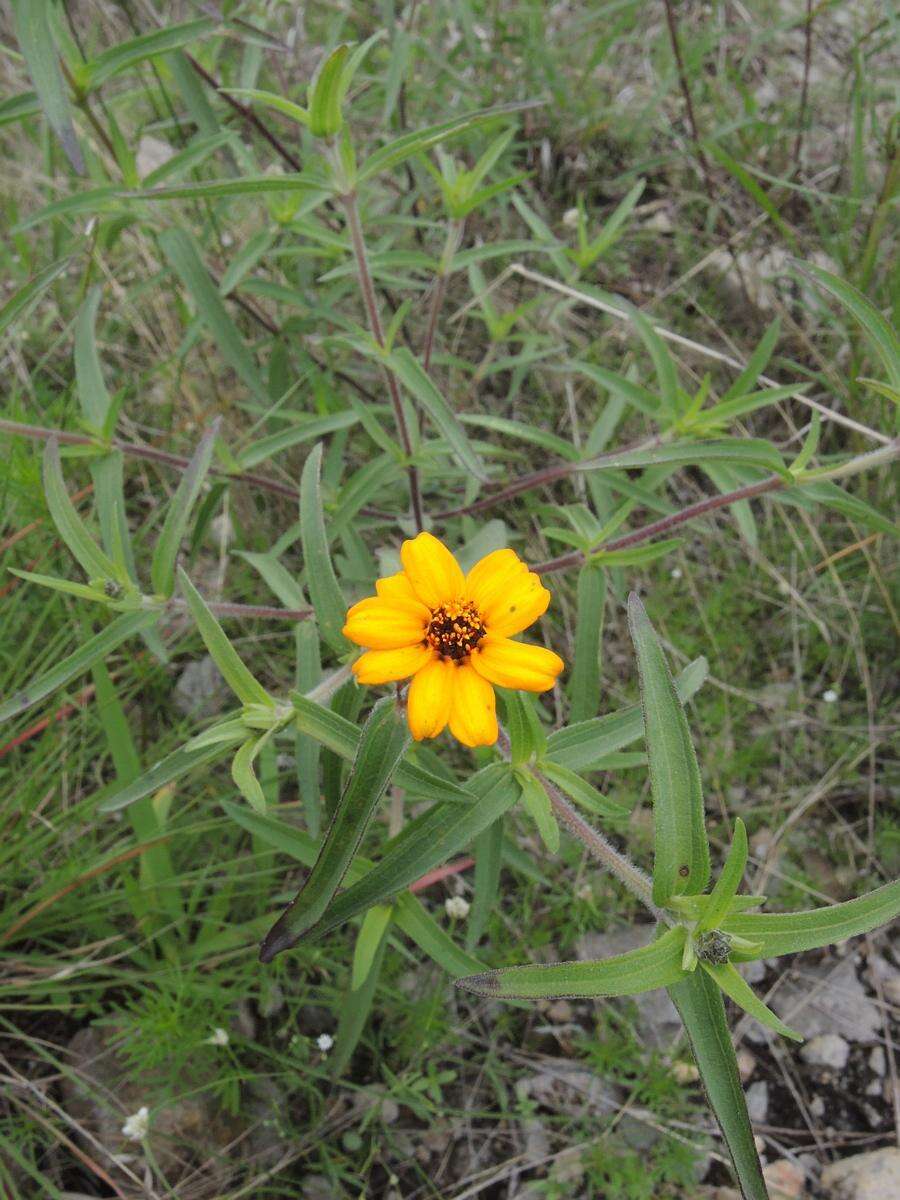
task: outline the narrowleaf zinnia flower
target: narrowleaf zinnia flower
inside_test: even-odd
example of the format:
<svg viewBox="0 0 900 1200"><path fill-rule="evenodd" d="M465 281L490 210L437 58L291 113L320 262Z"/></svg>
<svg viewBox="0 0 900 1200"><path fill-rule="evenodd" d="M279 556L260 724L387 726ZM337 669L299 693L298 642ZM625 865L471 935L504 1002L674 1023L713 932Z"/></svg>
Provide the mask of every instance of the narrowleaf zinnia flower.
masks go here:
<svg viewBox="0 0 900 1200"><path fill-rule="evenodd" d="M447 725L458 740L467 746L492 745L498 737L494 685L533 692L550 690L564 665L559 656L545 647L511 640L546 611L551 594L511 549L502 549L486 555L465 575L449 550L432 534L424 532L401 545L402 572L376 581L376 595L358 602L349 609L343 635L368 650L352 665L358 682L372 686L412 678L407 699L408 724L416 741L437 736Z"/></svg>

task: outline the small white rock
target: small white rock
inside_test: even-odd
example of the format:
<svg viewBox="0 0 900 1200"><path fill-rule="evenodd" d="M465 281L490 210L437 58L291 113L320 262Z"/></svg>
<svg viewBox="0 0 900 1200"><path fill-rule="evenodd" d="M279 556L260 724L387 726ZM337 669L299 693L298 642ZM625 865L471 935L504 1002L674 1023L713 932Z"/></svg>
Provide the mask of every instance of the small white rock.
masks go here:
<svg viewBox="0 0 900 1200"><path fill-rule="evenodd" d="M802 1167L788 1159L779 1159L764 1168L763 1174L773 1200L799 1200L803 1193L805 1178L805 1173Z"/></svg>
<svg viewBox="0 0 900 1200"><path fill-rule="evenodd" d="M767 1081L756 1081L747 1089L746 1098L747 1106L750 1119L753 1123L761 1123L765 1121L767 1115L769 1098Z"/></svg>
<svg viewBox="0 0 900 1200"><path fill-rule="evenodd" d="M849 1056L849 1044L838 1034L822 1034L811 1039L801 1048L800 1055L804 1061L813 1066L826 1067L835 1070L841 1070L846 1066Z"/></svg>
<svg viewBox="0 0 900 1200"><path fill-rule="evenodd" d="M874 1047L869 1056L869 1066L875 1075L882 1077L886 1074L886 1056L884 1048L879 1045Z"/></svg>
<svg viewBox="0 0 900 1200"><path fill-rule="evenodd" d="M750 1051L743 1049L738 1052L737 1056L737 1060L740 1077L742 1082L746 1082L753 1073L757 1065L757 1061L755 1057Z"/></svg>

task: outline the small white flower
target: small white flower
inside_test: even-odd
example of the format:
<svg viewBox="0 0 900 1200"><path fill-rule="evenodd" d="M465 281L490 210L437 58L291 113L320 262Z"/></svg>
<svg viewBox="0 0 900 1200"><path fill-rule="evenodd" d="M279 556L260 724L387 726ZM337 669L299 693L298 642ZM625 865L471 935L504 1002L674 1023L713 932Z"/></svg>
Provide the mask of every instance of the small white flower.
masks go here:
<svg viewBox="0 0 900 1200"><path fill-rule="evenodd" d="M822 698L825 703L833 704L839 699L839 692L832 687L824 692Z"/></svg>
<svg viewBox="0 0 900 1200"><path fill-rule="evenodd" d="M455 896L445 899L445 910L449 918L464 920L468 915L470 910L470 904L461 896Z"/></svg>
<svg viewBox="0 0 900 1200"><path fill-rule="evenodd" d="M147 1106L141 1106L136 1112L127 1118L121 1130L123 1136L132 1141L141 1141L146 1138L149 1130L149 1111Z"/></svg>
<svg viewBox="0 0 900 1200"><path fill-rule="evenodd" d="M331 1035L324 1033L317 1038L317 1045L319 1049L323 1054L327 1054L334 1045L334 1040Z"/></svg>
<svg viewBox="0 0 900 1200"><path fill-rule="evenodd" d="M215 1046L227 1046L230 1040L228 1032L224 1028L216 1027L209 1038L205 1039L205 1043Z"/></svg>
<svg viewBox="0 0 900 1200"><path fill-rule="evenodd" d="M233 237L228 232L224 232L221 237L221 242L223 247L227 248L233 245Z"/></svg>
<svg viewBox="0 0 900 1200"><path fill-rule="evenodd" d="M682 578L682 571L680 567L676 567L671 570L670 575L673 580L678 580Z"/></svg>
<svg viewBox="0 0 900 1200"><path fill-rule="evenodd" d="M579 217L579 211L577 207L572 207L565 211L562 218L562 223L566 228L577 229Z"/></svg>

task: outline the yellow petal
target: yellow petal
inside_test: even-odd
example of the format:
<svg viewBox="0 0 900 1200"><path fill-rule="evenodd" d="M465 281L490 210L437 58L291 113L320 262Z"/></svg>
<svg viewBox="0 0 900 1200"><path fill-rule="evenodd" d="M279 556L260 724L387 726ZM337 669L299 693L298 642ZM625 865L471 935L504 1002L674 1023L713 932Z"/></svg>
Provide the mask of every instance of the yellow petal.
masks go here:
<svg viewBox="0 0 900 1200"><path fill-rule="evenodd" d="M509 637L525 629L546 611L552 595L542 584L538 575L525 569L507 582L507 586L493 598L487 606L481 608L482 618L489 634L499 637Z"/></svg>
<svg viewBox="0 0 900 1200"><path fill-rule="evenodd" d="M488 608L527 572L526 564L510 549L501 549L493 552L484 557L471 568L466 577L466 588L468 596L482 612Z"/></svg>
<svg viewBox="0 0 900 1200"><path fill-rule="evenodd" d="M461 570L452 554L439 540L429 533L423 531L413 539L405 541L401 548L401 560L406 574L417 597L432 610L443 604L462 597L465 590L465 580Z"/></svg>
<svg viewBox="0 0 900 1200"><path fill-rule="evenodd" d="M543 692L553 687L557 676L564 668L563 660L551 650L541 646L515 642L507 638L487 636L471 654L471 662L476 671L489 682L502 687L535 692Z"/></svg>
<svg viewBox="0 0 900 1200"><path fill-rule="evenodd" d="M436 653L431 647L420 643L414 646L407 646L399 649L369 650L352 664L352 671L360 684L375 685L402 680L414 674L422 668Z"/></svg>
<svg viewBox="0 0 900 1200"><path fill-rule="evenodd" d="M373 649L387 650L416 645L423 640L426 625L430 615L428 610L417 602L395 599L382 599L378 597L369 597L352 606L348 613L342 633L354 643Z"/></svg>
<svg viewBox="0 0 900 1200"><path fill-rule="evenodd" d="M435 737L445 728L450 715L451 703L456 666L450 661L436 656L416 673L409 688L407 703L407 717L410 730L415 740Z"/></svg>
<svg viewBox="0 0 900 1200"><path fill-rule="evenodd" d="M401 571L393 575L378 579L375 585L378 596L387 599L403 599L416 602L418 599L405 573Z"/></svg>
<svg viewBox="0 0 900 1200"><path fill-rule="evenodd" d="M450 730L459 741L468 746L491 745L496 742L498 735L495 694L491 685L467 663L455 668L450 715Z"/></svg>

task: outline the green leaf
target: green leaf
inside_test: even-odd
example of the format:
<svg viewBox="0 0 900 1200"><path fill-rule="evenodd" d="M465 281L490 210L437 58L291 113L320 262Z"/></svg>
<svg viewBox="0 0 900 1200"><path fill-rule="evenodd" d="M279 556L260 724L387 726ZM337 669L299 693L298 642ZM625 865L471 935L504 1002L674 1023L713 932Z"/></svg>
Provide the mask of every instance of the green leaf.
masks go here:
<svg viewBox="0 0 900 1200"><path fill-rule="evenodd" d="M109 599L101 589L59 578L13 568L9 568L10 573L23 580L67 594L91 601L108 603Z"/></svg>
<svg viewBox="0 0 900 1200"><path fill-rule="evenodd" d="M761 944L761 948L749 957L758 958L776 957L837 943L890 922L900 916L900 880L895 880L873 891L849 901L820 909L778 914L768 913L730 916L723 924L723 928L728 932ZM735 953L736 960L745 956Z"/></svg>
<svg viewBox="0 0 900 1200"><path fill-rule="evenodd" d="M780 215L777 207L768 194L753 177L747 169L733 158L720 146L714 142L709 141L704 144L713 158L731 174L769 217L790 245L796 246L796 238L793 231Z"/></svg>
<svg viewBox="0 0 900 1200"><path fill-rule="evenodd" d="M231 689L244 705L257 704L272 708L274 702L262 686L251 673L240 658L217 620L193 585L185 572L180 567L178 571L179 582L188 606L208 651Z"/></svg>
<svg viewBox="0 0 900 1200"><path fill-rule="evenodd" d="M668 990L683 1021L710 1105L724 1136L744 1200L770 1200L762 1174L739 1074L737 1062L728 1027L721 992L705 972L697 971L688 975Z"/></svg>
<svg viewBox="0 0 900 1200"><path fill-rule="evenodd" d="M710 872L709 852L705 829L701 779L685 713L674 686L662 648L637 593L630 593L628 604L629 626L638 660L646 741L654 811L655 839L653 882L653 900L662 907L672 895L703 891L708 883Z"/></svg>
<svg viewBox="0 0 900 1200"><path fill-rule="evenodd" d="M128 40L105 51L85 66L86 90L93 91L118 74L129 68L156 56L174 51L204 36L215 28L216 22L208 17L172 25Z"/></svg>
<svg viewBox="0 0 900 1200"><path fill-rule="evenodd" d="M809 429L799 452L789 468L792 474L799 475L806 467L816 452L818 447L821 429L821 416L818 411L814 411L811 418Z"/></svg>
<svg viewBox="0 0 900 1200"><path fill-rule="evenodd" d="M466 940L467 949L473 949L486 929L491 914L496 906L499 888L502 861L504 820L500 817L479 834L475 840L474 849L475 860L473 897L467 923Z"/></svg>
<svg viewBox="0 0 900 1200"><path fill-rule="evenodd" d="M679 391L675 364L664 342L654 327L640 311L632 305L628 304L626 310L653 361L659 387L662 405L672 417L679 412Z"/></svg>
<svg viewBox="0 0 900 1200"><path fill-rule="evenodd" d="M175 199L196 199L238 196L249 196L287 192L312 192L321 191L324 197L332 188L325 176L306 171L302 173L272 174L197 182L142 189L122 193L124 198L152 201Z"/></svg>
<svg viewBox="0 0 900 1200"><path fill-rule="evenodd" d="M470 806L439 804L410 821L401 833L387 844L383 857L362 879L337 897L322 920L306 934L309 939L318 938L376 903L381 903L406 888L430 870L458 853L508 809L518 796L519 790L506 764L494 764L477 773L469 782L469 789L478 797L478 802Z"/></svg>
<svg viewBox="0 0 900 1200"><path fill-rule="evenodd" d="M345 622L347 606L332 566L323 512L320 482L322 444L318 443L309 454L303 467L300 486L300 519L306 583L322 637L336 653L346 653L348 643L341 631Z"/></svg>
<svg viewBox="0 0 900 1200"><path fill-rule="evenodd" d="M295 721L298 731L308 735L342 758L352 760L357 752L362 731L357 726L337 713L297 693L292 693L291 701L295 711ZM399 766L396 777L397 785L416 797L454 804L473 804L474 796L459 784L439 777L414 763L404 761Z"/></svg>
<svg viewBox="0 0 900 1200"><path fill-rule="evenodd" d="M703 464L710 461L725 461L766 468L775 473L783 473L785 469L783 459L777 448L768 441L752 438L724 438L717 439L674 442L643 450L614 452L592 459L584 460L574 465L574 469L580 472L627 469L665 464Z"/></svg>
<svg viewBox="0 0 900 1200"><path fill-rule="evenodd" d="M219 293L199 255L194 239L185 229L167 229L159 236L160 245L174 271L193 298L199 318L210 331L218 346L223 358L258 400L268 404L267 391L254 359L248 350L226 309Z"/></svg>
<svg viewBox="0 0 900 1200"><path fill-rule="evenodd" d="M621 550L604 551L603 549L591 552L591 559L606 566L644 565L670 553L682 545L684 539L676 537L655 542L650 545L628 547Z"/></svg>
<svg viewBox="0 0 900 1200"><path fill-rule="evenodd" d="M151 564L151 581L155 592L167 598L171 596L174 590L176 561L183 536L193 509L211 465L215 442L220 424L218 418L205 433L189 463L169 504L164 523L155 546Z"/></svg>
<svg viewBox="0 0 900 1200"><path fill-rule="evenodd" d="M56 437L48 439L43 458L43 480L46 500L51 516L63 542L82 567L89 579L113 580L126 585L129 581L121 570L100 548L91 536L72 504L67 493L62 475L58 443Z"/></svg>
<svg viewBox="0 0 900 1200"><path fill-rule="evenodd" d="M830 480L805 480L796 487L774 493L774 498L780 502L807 508L820 504L833 509L851 520L892 537L897 537L900 527L888 517L859 497L847 492Z"/></svg>
<svg viewBox="0 0 900 1200"><path fill-rule="evenodd" d="M231 716L219 723L224 732L221 741L210 740L202 746L195 748L190 744L175 751L156 763L132 783L104 795L96 808L99 813L115 812L125 808L192 770L224 756L229 746L242 741L246 736L246 728L241 721Z"/></svg>
<svg viewBox="0 0 900 1200"><path fill-rule="evenodd" d="M796 1041L804 1041L803 1036L785 1025L756 995L750 986L732 963L712 964L702 961L698 964L714 981L722 991L757 1021L783 1036Z"/></svg>
<svg viewBox="0 0 900 1200"><path fill-rule="evenodd" d="M832 295L836 298L858 323L882 361L892 387L900 391L900 341L891 325L861 292L848 282L825 270L805 262L800 269L805 273L810 274Z"/></svg>
<svg viewBox="0 0 900 1200"><path fill-rule="evenodd" d="M268 730L258 737L250 738L239 747L233 758L231 772L234 783L248 802L257 812L264 813L267 807L265 795L254 770L254 764L262 749L272 735L273 730Z"/></svg>
<svg viewBox="0 0 900 1200"><path fill-rule="evenodd" d="M527 763L544 751L546 740L536 718L529 698L516 691L503 690L503 699L507 729L510 741L510 760L513 766Z"/></svg>
<svg viewBox="0 0 900 1200"><path fill-rule="evenodd" d="M456 986L476 994L498 999L569 998L588 998L638 994L670 985L683 977L681 963L685 932L683 927L674 927L648 945L596 962L570 962L502 968L457 980Z"/></svg>
<svg viewBox="0 0 900 1200"><path fill-rule="evenodd" d="M348 1065L361 1036L373 1004L375 991L380 977L389 929L388 925L384 930L365 981L359 990L350 990L341 1003L334 1050L330 1058L330 1071L332 1078L337 1078Z"/></svg>
<svg viewBox="0 0 900 1200"><path fill-rule="evenodd" d="M631 813L629 809L606 797L574 771L558 763L544 759L539 765L540 771L565 792L570 798L596 815L611 818L625 818Z"/></svg>
<svg viewBox="0 0 900 1200"><path fill-rule="evenodd" d="M278 94L263 90L248 88L225 88L220 90L229 95L253 100L274 110L304 126L309 126L310 115L308 110Z"/></svg>
<svg viewBox="0 0 900 1200"><path fill-rule="evenodd" d="M102 294L102 288L98 286L92 288L78 312L75 328L74 361L80 405L85 421L96 432L104 430L111 401L104 380L97 350L94 330L97 311Z"/></svg>
<svg viewBox="0 0 900 1200"><path fill-rule="evenodd" d="M457 977L483 968L483 963L457 946L450 936L430 915L416 896L407 891L400 894L394 904L394 915L396 926L434 961L452 976Z"/></svg>
<svg viewBox="0 0 900 1200"><path fill-rule="evenodd" d="M303 887L264 939L260 951L261 962L270 962L278 954L296 944L300 937L321 920L343 879L373 814L409 744L410 736L406 724L399 715L394 699L389 697L378 702L367 720L349 779L315 864Z"/></svg>
<svg viewBox="0 0 900 1200"><path fill-rule="evenodd" d="M364 916L357 938L354 950L351 979L351 990L356 991L365 983L373 966L379 948L391 922L394 908L390 905L374 905Z"/></svg>
<svg viewBox="0 0 900 1200"><path fill-rule="evenodd" d="M12 295L0 309L0 336L17 318L27 316L53 281L67 269L70 259L62 259L41 270L35 277L16 291Z"/></svg>
<svg viewBox="0 0 900 1200"><path fill-rule="evenodd" d="M769 326L752 353L745 367L721 397L724 403L744 396L754 388L761 373L767 365L780 335L780 320L776 317Z"/></svg>
<svg viewBox="0 0 900 1200"><path fill-rule="evenodd" d="M342 86L345 61L349 52L349 45L341 44L321 61L310 83L308 93L309 115L309 128L314 136L322 138L332 137L341 131L343 124L341 105L345 90Z"/></svg>
<svg viewBox="0 0 900 1200"><path fill-rule="evenodd" d="M36 92L49 125L57 136L74 170L80 174L84 174L84 163L73 125L68 97L51 28L49 0L11 0L18 42Z"/></svg>
<svg viewBox="0 0 900 1200"><path fill-rule="evenodd" d="M640 707L635 705L601 717L571 725L549 735L545 758L575 770L588 770L608 755L637 740L643 733L643 717ZM687 703L703 684L708 676L708 662L703 656L694 660L680 673L675 682L676 691L682 704Z"/></svg>
<svg viewBox="0 0 900 1200"><path fill-rule="evenodd" d="M447 442L452 452L462 466L481 481L486 481L488 476L483 464L471 445L462 425L421 364L406 347L400 347L385 358L389 367L418 401L436 428Z"/></svg>
<svg viewBox="0 0 900 1200"><path fill-rule="evenodd" d="M359 182L363 182L374 175L397 165L410 157L475 127L519 111L535 107L537 102L532 101L507 104L481 110L405 134L373 153L361 166L358 173Z"/></svg>
<svg viewBox="0 0 900 1200"><path fill-rule="evenodd" d="M45 673L18 690L0 705L0 723L23 713L54 691L90 669L92 665L129 638L156 623L160 616L159 612L147 610L122 614L72 653Z"/></svg>
<svg viewBox="0 0 900 1200"><path fill-rule="evenodd" d="M35 92L31 91L15 95L0 103L0 127L23 120L40 112L41 108L40 102Z"/></svg>
<svg viewBox="0 0 900 1200"><path fill-rule="evenodd" d="M531 772L524 768L516 770L516 777L521 789L521 803L535 824L542 841L549 852L554 855L558 854L560 843L560 831L546 789Z"/></svg>
<svg viewBox="0 0 900 1200"><path fill-rule="evenodd" d="M575 645L568 687L570 702L569 722L574 723L591 718L596 714L600 703L600 654L607 584L605 571L588 562L581 569L578 576Z"/></svg>
<svg viewBox="0 0 900 1200"><path fill-rule="evenodd" d="M285 429L257 440L238 453L236 458L241 470L248 470L273 456L302 442L317 439L328 433L350 428L359 423L359 416L353 410L346 410L341 412L322 417L299 420Z"/></svg>
<svg viewBox="0 0 900 1200"><path fill-rule="evenodd" d="M748 856L748 841L744 822L738 817L735 821L733 839L726 861L713 889L703 916L698 925L698 931L710 930L718 927L728 912L742 880Z"/></svg>

